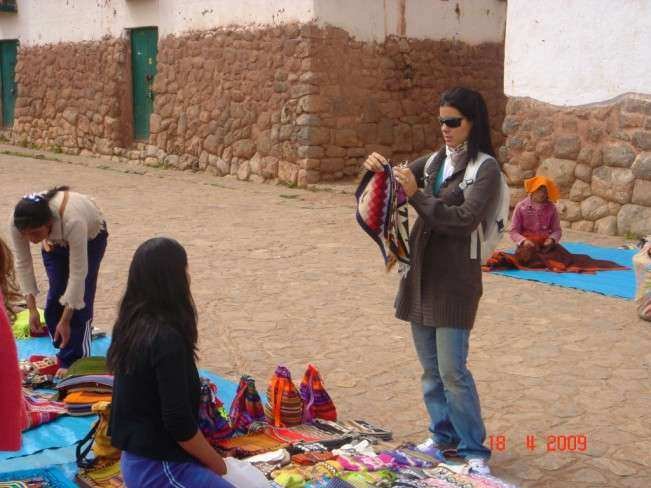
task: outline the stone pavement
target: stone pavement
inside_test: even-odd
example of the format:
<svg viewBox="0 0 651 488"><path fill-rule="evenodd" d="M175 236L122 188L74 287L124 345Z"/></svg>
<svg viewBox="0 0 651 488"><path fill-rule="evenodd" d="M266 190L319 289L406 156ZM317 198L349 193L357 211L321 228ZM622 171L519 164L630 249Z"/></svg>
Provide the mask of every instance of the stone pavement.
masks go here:
<svg viewBox="0 0 651 488"><path fill-rule="evenodd" d="M74 189L94 196L107 216L110 238L100 275L96 306L96 325L109 330L123 289L132 252L144 239L161 234L172 236L184 244L189 254L193 291L200 317L200 365L234 381L243 373L253 374L262 390L277 363L287 364L298 381L308 361L318 365L343 417L367 419L392 428L399 438L418 440L426 434L426 416L419 392L419 369L407 326L393 318L392 305L398 277L395 273L385 274L377 246L356 226L351 184L312 192L268 184L243 183L230 179L42 152L0 145L0 215L8 215L21 194L67 183ZM492 466L496 475L525 487L651 487L651 380L651 327L637 319L632 302L578 291L489 275L472 338L469 364L477 382L488 432L495 448ZM567 232L566 239L617 246L623 239ZM40 284L45 282L42 266L37 266ZM526 446L527 435L536 445Z"/></svg>

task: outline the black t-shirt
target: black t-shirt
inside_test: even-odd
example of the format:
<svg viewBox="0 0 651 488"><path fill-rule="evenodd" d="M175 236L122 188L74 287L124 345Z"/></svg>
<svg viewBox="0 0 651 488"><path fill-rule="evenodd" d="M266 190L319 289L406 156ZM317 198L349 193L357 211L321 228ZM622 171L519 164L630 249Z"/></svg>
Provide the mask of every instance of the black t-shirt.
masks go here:
<svg viewBox="0 0 651 488"><path fill-rule="evenodd" d="M177 442L191 439L197 433L200 392L200 381L192 353L179 333L167 327L162 329L152 338L151 345L143 350L135 368L128 374L116 374L114 380L110 428L111 439L113 446L137 455L153 459L177 462L185 462L193 459Z"/></svg>

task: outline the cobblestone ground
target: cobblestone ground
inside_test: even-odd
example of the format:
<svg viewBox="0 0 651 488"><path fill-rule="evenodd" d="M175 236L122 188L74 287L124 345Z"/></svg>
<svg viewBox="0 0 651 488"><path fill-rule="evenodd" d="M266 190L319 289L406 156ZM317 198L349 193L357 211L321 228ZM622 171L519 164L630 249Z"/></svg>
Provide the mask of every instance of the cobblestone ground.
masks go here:
<svg viewBox="0 0 651 488"><path fill-rule="evenodd" d="M0 213L5 216L23 193L65 183L82 192L95 196L109 222L110 242L100 275L96 304L96 325L110 329L133 251L144 239L161 234L173 236L186 246L190 259L192 287L200 315L200 365L234 381L243 373L255 375L262 389L277 363L286 363L298 380L309 361L318 365L343 417L367 419L392 428L399 438L419 440L426 435L426 416L419 392L419 368L406 325L394 319L391 311L398 276L384 273L378 248L355 224L352 185L324 191L303 191L274 185L242 183L235 180L51 154L4 146L0 158ZM651 447L650 396L651 328L636 318L632 302L497 276L485 276L485 293L472 337L469 364L477 383L487 428L496 448L492 462L494 474L526 487L651 487ZM559 437L556 452L547 452L547 437L585 435L587 451L571 453L574 444ZM621 244L621 239L568 232L567 239L612 245ZM526 436L535 436L535 449L526 448Z"/></svg>

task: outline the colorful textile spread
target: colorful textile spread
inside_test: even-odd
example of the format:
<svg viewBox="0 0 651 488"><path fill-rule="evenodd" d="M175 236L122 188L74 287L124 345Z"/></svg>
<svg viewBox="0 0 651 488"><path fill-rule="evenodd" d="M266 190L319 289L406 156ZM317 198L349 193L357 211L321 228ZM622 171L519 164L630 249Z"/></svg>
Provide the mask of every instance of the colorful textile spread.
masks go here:
<svg viewBox="0 0 651 488"><path fill-rule="evenodd" d="M78 486L86 488L121 488L125 486L121 476L120 462L113 460L105 460L97 463L92 467L88 469L82 469L77 475L76 479Z"/></svg>
<svg viewBox="0 0 651 488"><path fill-rule="evenodd" d="M230 407L229 416L232 428L238 432L242 433L246 433L253 422L259 422L264 421L265 417L263 405L255 385L255 380L250 376L244 374L241 378L236 395Z"/></svg>
<svg viewBox="0 0 651 488"><path fill-rule="evenodd" d="M292 380L290 372L286 367L278 366L274 374L271 378L269 382L267 394L267 402L264 406L265 416L270 424L277 427L290 426L295 426L302 423L303 413L303 402Z"/></svg>
<svg viewBox="0 0 651 488"><path fill-rule="evenodd" d="M201 391L199 409L199 427L206 438L211 445L217 446L219 440L231 437L234 433L229 422L229 418L220 399L218 398L216 385L206 378L201 378Z"/></svg>
<svg viewBox="0 0 651 488"><path fill-rule="evenodd" d="M321 376L317 368L313 365L309 364L300 385L300 395L304 404L303 422L307 423L317 418L334 421L337 421L337 413L334 403L325 389Z"/></svg>
<svg viewBox="0 0 651 488"><path fill-rule="evenodd" d="M53 467L48 468L34 469L4 473L0 473L0 488L73 488L77 486L75 483L67 479L65 475L59 468Z"/></svg>
<svg viewBox="0 0 651 488"><path fill-rule="evenodd" d="M267 452L276 450L285 447L287 444L276 439L263 432L259 432L217 441L217 445L221 451L228 455L240 458L248 457Z"/></svg>
<svg viewBox="0 0 651 488"><path fill-rule="evenodd" d="M37 392L32 391L23 387L23 395L24 403L27 414L27 425L24 430L28 430L42 424L47 423L59 417L68 413L67 409L63 403L51 400L47 395Z"/></svg>
<svg viewBox="0 0 651 488"><path fill-rule="evenodd" d="M19 366L23 377L23 385L32 388L44 388L52 385L54 376L58 369L58 361L56 356L32 355L27 359L19 362Z"/></svg>
<svg viewBox="0 0 651 488"><path fill-rule="evenodd" d="M558 243L546 248L543 243L546 238L532 235L525 235L526 238L534 242L535 247L519 246L514 254L501 251L496 251L489 259L483 269L487 271L510 269L531 270L538 270L543 269L559 273L569 272L574 273L594 273L599 271L631 269L611 261L594 259L588 255L572 253Z"/></svg>
<svg viewBox="0 0 651 488"><path fill-rule="evenodd" d="M376 173L369 171L364 175L356 191L357 208L356 217L357 222L362 228L380 247L387 272L397 263L402 263L398 270L403 274L407 272L409 265L409 232L407 199L403 189L397 182L392 169L389 165L385 165L383 172Z"/></svg>

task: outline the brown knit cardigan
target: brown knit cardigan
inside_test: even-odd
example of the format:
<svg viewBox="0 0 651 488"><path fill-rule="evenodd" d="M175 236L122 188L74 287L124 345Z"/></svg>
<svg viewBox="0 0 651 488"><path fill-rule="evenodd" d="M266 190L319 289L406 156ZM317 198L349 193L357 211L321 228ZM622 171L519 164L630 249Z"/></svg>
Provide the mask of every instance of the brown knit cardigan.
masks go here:
<svg viewBox="0 0 651 488"><path fill-rule="evenodd" d="M482 281L480 261L470 259L470 235L485 218L491 206L496 205L499 187L500 167L494 159L487 160L481 165L474 182L466 191L467 199L460 187L467 163L467 156L456 162L452 176L443 182L437 195L433 196L433 187L439 170L445 159L445 150L438 152L429 169L428 185L415 193L408 201L419 215L410 234L411 268L401 281L395 302L396 317L415 324L434 327L472 328L482 292ZM424 170L429 154L410 163L409 167L422 188L424 181Z"/></svg>

